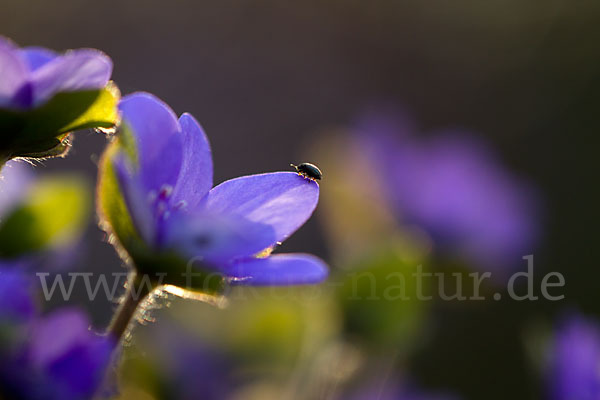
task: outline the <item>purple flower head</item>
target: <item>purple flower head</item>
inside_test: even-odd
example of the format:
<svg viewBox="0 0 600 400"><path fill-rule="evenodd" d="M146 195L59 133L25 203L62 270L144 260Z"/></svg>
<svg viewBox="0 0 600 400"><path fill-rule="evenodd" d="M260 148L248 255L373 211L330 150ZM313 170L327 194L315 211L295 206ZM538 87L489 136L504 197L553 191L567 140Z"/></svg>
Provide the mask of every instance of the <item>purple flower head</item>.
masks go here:
<svg viewBox="0 0 600 400"><path fill-rule="evenodd" d="M0 37L0 108L15 109L30 109L43 104L60 92L69 92L103 88L107 83L112 72L112 62L107 56L98 50L88 49L71 50L63 54L59 54L47 49L39 47L29 47L19 48L7 39Z"/></svg>
<svg viewBox="0 0 600 400"><path fill-rule="evenodd" d="M396 382L387 382L367 382L356 388L344 396L345 399L354 400L369 400L373 399L382 400L456 400L460 398L455 395L444 392L428 392L424 390L405 383L400 381Z"/></svg>
<svg viewBox="0 0 600 400"><path fill-rule="evenodd" d="M600 398L600 326L593 321L584 318L576 314L563 320L555 334L552 344L551 353L551 360L548 379L548 386L550 398L556 400L596 400Z"/></svg>
<svg viewBox="0 0 600 400"><path fill-rule="evenodd" d="M34 179L32 171L26 164L14 161L9 161L4 167L0 169L0 220L16 205L23 199Z"/></svg>
<svg viewBox="0 0 600 400"><path fill-rule="evenodd" d="M73 131L91 128L113 128L118 120L116 105L120 96L118 89L109 79L112 71L112 61L102 52L92 49L83 49L71 50L61 54L39 47L30 47L20 48L7 39L0 37L0 130L3 134L0 138L0 165L13 158L44 158L62 156L68 152L70 147L70 137Z"/></svg>
<svg viewBox="0 0 600 400"><path fill-rule="evenodd" d="M20 267L0 262L0 326L3 322L10 321L26 321L31 319L37 311L36 305L31 295L32 283L30 279L16 268Z"/></svg>
<svg viewBox="0 0 600 400"><path fill-rule="evenodd" d="M44 316L39 313L32 295L32 283L30 278L15 269L2 269L0 273L0 333L0 354L2 361L0 368L0 397L5 398L63 400L91 399L103 381L106 369L109 365L114 347L114 341L108 337L98 336L89 330L89 322L85 314L75 309L61 309Z"/></svg>
<svg viewBox="0 0 600 400"><path fill-rule="evenodd" d="M433 238L438 248L454 252L465 257L475 265L500 272L518 264L523 256L531 253L538 234L537 227L536 197L532 189L521 182L504 169L491 151L482 143L471 136L462 132L443 131L427 139L419 140L411 136L410 126L402 123L393 124L388 117L381 117L359 123L360 134L358 141L387 183L387 196L393 206L404 221L423 227Z"/></svg>
<svg viewBox="0 0 600 400"><path fill-rule="evenodd" d="M178 118L168 106L150 94L139 93L128 96L122 100L119 107L122 119L121 147L116 151L107 153L117 178L127 211L139 236L148 248L157 253L173 252L185 260L198 260L222 274L231 284L274 285L307 284L322 281L327 275L327 268L321 260L309 254L286 254L269 256L265 249L271 249L291 235L311 216L317 204L319 193L319 185L292 172L278 172L247 176L229 180L213 188L213 167L209 142L198 122L188 113ZM115 221L108 219L124 247L131 252ZM101 214L110 215L105 208ZM264 256L256 257L262 251Z"/></svg>
<svg viewBox="0 0 600 400"><path fill-rule="evenodd" d="M229 353L184 328L175 319L169 319L167 315L167 322L150 326L137 336L136 343L143 352L142 360L150 365L146 368L153 368L159 383L153 382L149 385L151 390L160 389L159 393L152 393L158 398L174 398L184 400L202 399L207 400L221 400L231 398L232 393L242 385L240 370ZM133 365L129 366L126 361L124 368L139 368L140 358L136 357ZM153 346L154 343L160 343L160 346Z"/></svg>

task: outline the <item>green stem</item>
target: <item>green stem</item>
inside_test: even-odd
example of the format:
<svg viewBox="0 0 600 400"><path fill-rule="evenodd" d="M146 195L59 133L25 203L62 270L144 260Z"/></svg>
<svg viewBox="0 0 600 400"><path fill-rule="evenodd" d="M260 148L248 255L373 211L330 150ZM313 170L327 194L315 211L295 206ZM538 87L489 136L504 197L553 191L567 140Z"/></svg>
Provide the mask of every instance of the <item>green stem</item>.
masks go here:
<svg viewBox="0 0 600 400"><path fill-rule="evenodd" d="M137 274L133 273L130 277L126 292L108 328L107 333L111 335L118 340L121 340L124 334L127 330L139 306L145 298L152 292L142 280L138 278Z"/></svg>

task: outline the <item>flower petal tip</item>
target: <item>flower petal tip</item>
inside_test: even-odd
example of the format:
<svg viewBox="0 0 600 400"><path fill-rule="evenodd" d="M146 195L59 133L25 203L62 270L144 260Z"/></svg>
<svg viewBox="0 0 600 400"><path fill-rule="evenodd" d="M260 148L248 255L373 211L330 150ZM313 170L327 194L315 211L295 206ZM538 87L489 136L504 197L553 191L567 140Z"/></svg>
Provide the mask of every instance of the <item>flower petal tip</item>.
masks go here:
<svg viewBox="0 0 600 400"><path fill-rule="evenodd" d="M280 254L269 257L241 261L234 265L228 272L231 285L270 286L289 286L296 285L317 284L323 281L328 277L329 271L325 263L317 257L309 254Z"/></svg>

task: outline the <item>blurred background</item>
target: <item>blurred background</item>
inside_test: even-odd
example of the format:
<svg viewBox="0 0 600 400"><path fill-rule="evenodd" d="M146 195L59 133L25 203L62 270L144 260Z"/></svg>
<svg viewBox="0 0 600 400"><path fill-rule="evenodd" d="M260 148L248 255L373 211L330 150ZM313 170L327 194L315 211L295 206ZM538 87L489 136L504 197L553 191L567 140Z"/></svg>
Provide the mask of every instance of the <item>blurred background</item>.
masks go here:
<svg viewBox="0 0 600 400"><path fill-rule="evenodd" d="M542 348L557 316L569 309L600 318L599 270L595 263L598 163L593 137L599 128L600 90L600 3L593 1L399 1L191 1L0 1L0 33L22 45L39 45L59 50L82 47L100 48L115 61L114 78L124 95L141 89L158 95L179 114L188 110L202 123L212 144L216 183L241 175L288 169L288 164L309 161L323 167L321 201L314 217L282 246L281 251L305 251L324 258L332 268L332 283L277 297L276 289L234 299L225 311L197 302L164 298L152 315L155 323L137 327L120 375L125 387L124 398L352 398L350 394L371 393L358 398L402 398L405 387L468 399L537 399L546 393ZM483 159L501 172L463 179L485 182L498 176L521 184L534 200L518 215L529 222L533 238L504 264L511 271L526 268L522 256L534 254L536 288L546 272L557 271L565 275L564 301L487 301L374 302L348 301L348 271L370 270L382 285L384 273L400 270L411 271L418 263L433 271L486 271L486 267L440 251L436 235L423 218L399 218L397 197L411 196L414 188L391 194L398 184L393 175L406 147L424 155L440 132L459 132L485 147ZM107 142L100 133L80 132L67 159L46 161L37 171L78 170L94 183L98 158ZM120 261L91 216L77 270L98 272L123 271ZM86 307L99 330L108 324L115 304L98 299L91 303L78 288L73 302ZM391 152L390 158L372 157L372 143ZM168 358L181 353L180 362ZM209 367L197 360L212 360Z"/></svg>

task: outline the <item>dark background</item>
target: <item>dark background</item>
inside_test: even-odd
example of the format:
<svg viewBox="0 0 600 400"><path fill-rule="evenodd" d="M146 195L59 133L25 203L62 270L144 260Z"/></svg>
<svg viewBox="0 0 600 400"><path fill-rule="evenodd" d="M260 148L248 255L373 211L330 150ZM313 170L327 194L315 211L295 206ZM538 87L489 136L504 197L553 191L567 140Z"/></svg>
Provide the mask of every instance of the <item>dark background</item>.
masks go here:
<svg viewBox="0 0 600 400"><path fill-rule="evenodd" d="M432 346L413 362L423 383L455 388L470 398L535 398L538 390L522 351L522 329L533 313L548 317L571 305L600 316L599 268L596 255L598 248L598 131L600 79L600 2L559 0L411 1L304 0L300 1L184 1L14 1L0 0L0 33L23 45L40 45L56 49L92 47L105 51L115 62L113 78L124 94L139 90L151 91L171 105L178 114L188 110L202 123L212 143L216 182L246 174L286 169L290 162L300 162L308 143L319 142L318 129L349 124L365 106L382 101L405 105L424 130L460 126L486 138L510 168L539 187L544 203L544 238L535 255L536 269L566 274L566 300L556 304L503 303L445 313ZM41 171L77 169L95 179L95 162L106 142L100 134L81 132L67 161L46 161ZM119 270L120 262L92 221L86 239L90 250L81 263L89 270ZM301 250L328 257L317 218L312 220L286 243L286 250ZM107 324L113 304L94 305L94 322L100 326Z"/></svg>

